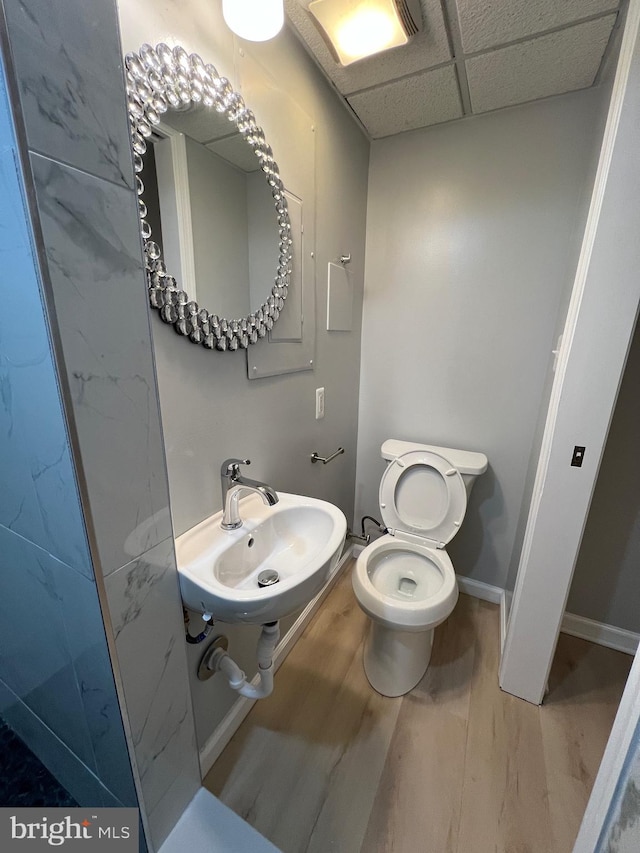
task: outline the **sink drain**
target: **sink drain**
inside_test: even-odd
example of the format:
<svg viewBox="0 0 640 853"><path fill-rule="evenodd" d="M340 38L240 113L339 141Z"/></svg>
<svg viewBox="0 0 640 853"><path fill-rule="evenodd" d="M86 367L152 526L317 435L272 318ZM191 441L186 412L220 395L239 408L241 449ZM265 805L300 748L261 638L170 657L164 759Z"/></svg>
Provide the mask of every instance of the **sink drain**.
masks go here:
<svg viewBox="0 0 640 853"><path fill-rule="evenodd" d="M278 582L280 577L276 571L271 569L267 569L262 571L258 576L258 586L262 588L270 586Z"/></svg>

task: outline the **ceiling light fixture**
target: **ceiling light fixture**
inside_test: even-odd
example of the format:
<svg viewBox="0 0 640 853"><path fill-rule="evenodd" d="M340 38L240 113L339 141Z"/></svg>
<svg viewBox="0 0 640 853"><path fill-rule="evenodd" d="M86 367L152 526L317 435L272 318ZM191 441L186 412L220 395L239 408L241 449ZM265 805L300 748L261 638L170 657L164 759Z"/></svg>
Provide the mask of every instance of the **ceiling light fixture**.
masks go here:
<svg viewBox="0 0 640 853"><path fill-rule="evenodd" d="M223 17L228 27L238 36L243 39L257 42L266 41L276 36L281 30L284 20L283 0L223 0Z"/></svg>
<svg viewBox="0 0 640 853"><path fill-rule="evenodd" d="M422 20L419 0L314 0L309 5L309 10L324 32L335 52L340 63L345 66L371 55L399 46L407 44L411 37L417 33Z"/></svg>

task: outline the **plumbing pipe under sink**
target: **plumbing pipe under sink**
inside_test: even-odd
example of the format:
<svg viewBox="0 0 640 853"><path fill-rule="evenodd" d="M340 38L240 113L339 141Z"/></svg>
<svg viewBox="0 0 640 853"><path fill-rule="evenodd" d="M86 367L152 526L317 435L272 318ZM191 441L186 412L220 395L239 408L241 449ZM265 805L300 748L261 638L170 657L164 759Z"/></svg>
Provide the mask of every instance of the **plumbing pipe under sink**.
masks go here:
<svg viewBox="0 0 640 853"><path fill-rule="evenodd" d="M258 671L260 678L260 684L255 686L247 682L246 675L229 655L224 648L215 648L207 662L207 666L210 670L223 672L230 686L241 695L251 699L259 699L268 697L273 690L274 669L273 664L273 656L280 637L279 623L277 621L263 625L257 648Z"/></svg>

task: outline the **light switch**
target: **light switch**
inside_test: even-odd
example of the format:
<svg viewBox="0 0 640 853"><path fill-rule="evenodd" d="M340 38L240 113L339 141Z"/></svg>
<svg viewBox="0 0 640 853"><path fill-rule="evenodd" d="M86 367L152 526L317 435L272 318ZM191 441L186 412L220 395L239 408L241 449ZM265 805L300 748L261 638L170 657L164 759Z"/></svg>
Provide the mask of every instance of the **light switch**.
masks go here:
<svg viewBox="0 0 640 853"><path fill-rule="evenodd" d="M325 391L324 387L316 388L316 411L315 415L316 419L323 419L325 415Z"/></svg>
<svg viewBox="0 0 640 853"><path fill-rule="evenodd" d="M571 466L576 467L581 467L583 462L585 450L586 448L583 446L575 446L574 449L571 462Z"/></svg>

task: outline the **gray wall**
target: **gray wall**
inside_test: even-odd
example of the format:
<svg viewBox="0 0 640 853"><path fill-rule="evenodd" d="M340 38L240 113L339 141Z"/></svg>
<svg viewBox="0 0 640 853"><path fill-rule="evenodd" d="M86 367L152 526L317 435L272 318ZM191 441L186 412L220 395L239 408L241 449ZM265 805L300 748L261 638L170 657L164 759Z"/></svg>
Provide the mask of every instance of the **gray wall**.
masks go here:
<svg viewBox="0 0 640 853"><path fill-rule="evenodd" d="M292 133L268 108L272 79L308 114L315 128L316 199L304 199L305 206L315 204L316 242L316 348L313 371L248 381L245 354L211 352L191 344L154 316L153 329L164 433L167 451L172 512L177 535L221 508L219 470L221 462L230 455L252 459L247 475L269 482L278 490L311 495L332 501L351 519L354 500L357 412L360 359L360 324L363 282L367 177L369 144L295 38L286 29L271 43L251 45L242 41L243 57L221 18L220 4L195 0L160 9L150 0L128 0L119 5L124 50L137 50L144 41L154 44L171 34L172 44L178 42L214 64L238 89L244 85L243 70L249 57L268 69L264 104L250 103L265 131L283 171L292 165L280 161L278 140ZM327 262L351 251L355 295L353 332L325 332ZM189 649L189 669L201 747L235 700L235 694L216 676L203 684L194 676L201 649ZM249 674L254 672L257 631L248 626L224 628L230 639L230 650ZM305 137L296 147L295 140L288 140L287 150L297 149L298 168L315 168ZM311 452L330 453L342 444L347 453L328 466L310 464ZM326 388L326 418L315 421L315 388Z"/></svg>
<svg viewBox="0 0 640 853"><path fill-rule="evenodd" d="M27 139L37 212L34 220L48 305L56 342L59 372L94 566L109 611L107 626L128 717L142 810L153 844L158 847L199 786L200 780L185 657L182 618L175 560L139 232L115 6L108 2L88 4L71 1L53 5L47 0L6 0L9 39Z"/></svg>
<svg viewBox="0 0 640 853"><path fill-rule="evenodd" d="M0 714L81 806L138 806L79 498L39 282L39 277L16 140L7 102L4 75L0 64L0 255L3 311L0 320L0 544ZM11 780L18 790L24 780Z"/></svg>
<svg viewBox="0 0 640 853"><path fill-rule="evenodd" d="M640 632L640 614L637 607L640 597L640 456L637 448L640 419L640 325L638 325L633 339L592 500L574 574L567 606L569 612L635 632Z"/></svg>
<svg viewBox="0 0 640 853"><path fill-rule="evenodd" d="M576 266L576 235L584 225L583 186L588 179L600 93L590 90L373 143L369 187L366 272L359 423L356 514L379 514L377 490L384 464L380 458L380 443L389 436L486 452L491 467L475 486L462 530L448 548L458 573L504 587L511 557L527 470L559 308Z"/></svg>
<svg viewBox="0 0 640 853"><path fill-rule="evenodd" d="M589 137L591 149L589 161L582 186L579 211L575 219L570 252L576 263L570 264L575 274L591 199L592 191L599 160L600 151L609 105L619 44L609 54L609 75L593 93L597 101L595 109L595 118ZM511 594L514 590L520 558L533 491L554 375L554 355L548 353L547 368L527 470L523 495L513 548L505 585L508 592L506 607L510 608ZM569 273L566 278L560 298L553 337L554 349L563 331L575 276Z"/></svg>
<svg viewBox="0 0 640 853"><path fill-rule="evenodd" d="M610 603L615 592L612 586L612 578L620 579L619 593L633 595L636 589L629 582L629 572L622 566L616 566L609 548L607 561L596 566L596 561L588 558L591 548L584 549L579 560L580 570L575 572L567 610L572 613L623 627L619 620L617 608ZM592 193L617 65L625 18L621 16L613 35L613 42L598 87L595 91L599 93L599 105L591 136L592 150L587 177L583 184L581 222L586 221ZM528 468L514 545L506 582L508 608L515 584L531 502L553 380L553 357L549 362ZM556 342L564 327L573 284L573 277L567 281L559 308L554 338ZM621 515L623 521L616 529L625 541L630 541L633 535L629 528L629 506L636 507L637 499L628 487L623 499L627 508ZM579 254L583 234L583 228L576 230L576 249ZM612 499L613 494L608 494L606 487L599 487L600 500ZM592 521L586 528L594 531L596 524ZM606 575L602 570L603 565L607 566ZM591 518L597 517L592 509ZM624 411L618 418L624 419Z"/></svg>
<svg viewBox="0 0 640 853"><path fill-rule="evenodd" d="M186 142L192 221L195 272L197 285L196 298L200 305L213 307L222 316L230 318L244 317L250 313L249 296L248 221L246 175L188 137Z"/></svg>
<svg viewBox="0 0 640 853"><path fill-rule="evenodd" d="M640 367L640 346L636 332L614 416L588 518L567 604L567 612L636 632L640 630L640 622L633 606L640 592L636 568L640 551L640 534L638 530L638 514L640 506L638 487L640 469L636 463L635 444L639 411L634 394ZM510 593L514 589L536 472L553 379L550 365L538 417L538 424L530 458L524 496L506 586ZM617 65L623 26L621 21L614 34L615 40L600 82L600 105L593 133L593 148L588 178L585 182L583 192L584 219L588 211ZM566 290L559 309L555 338L562 333L571 292L570 285Z"/></svg>
<svg viewBox="0 0 640 853"><path fill-rule="evenodd" d="M569 612L635 632L640 632L640 621L637 606L640 594L640 476L640 456L637 452L638 425L640 421L640 407L637 390L640 385L640 329L637 325L631 346L590 509L570 591L567 608ZM622 27L617 30L616 47L611 53L602 86L606 99L603 104L601 124L606 120L606 109L614 79Z"/></svg>

